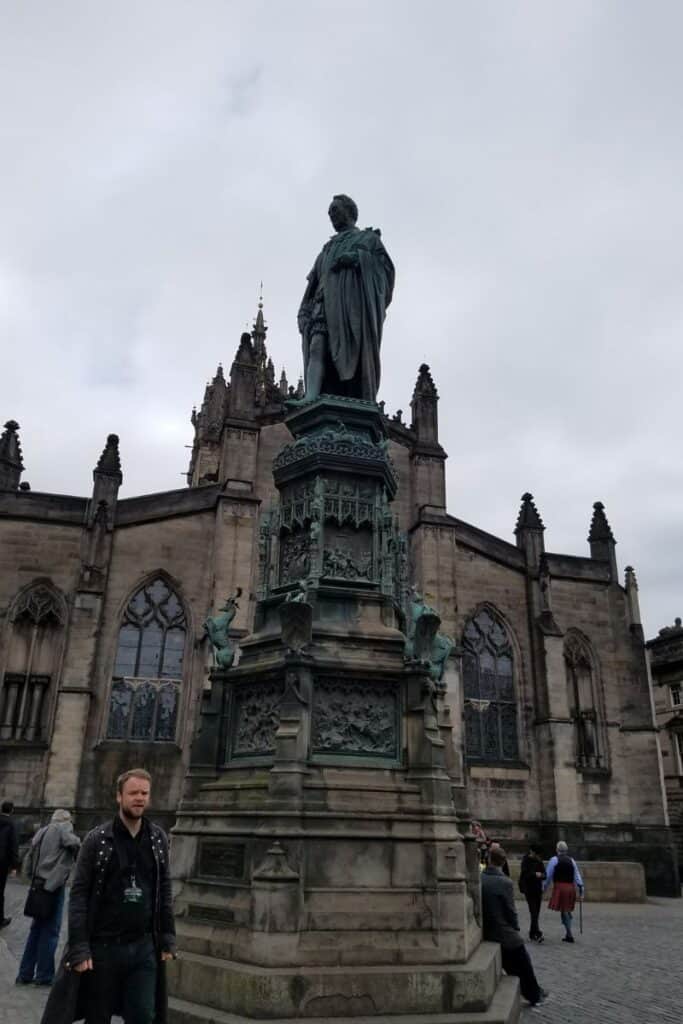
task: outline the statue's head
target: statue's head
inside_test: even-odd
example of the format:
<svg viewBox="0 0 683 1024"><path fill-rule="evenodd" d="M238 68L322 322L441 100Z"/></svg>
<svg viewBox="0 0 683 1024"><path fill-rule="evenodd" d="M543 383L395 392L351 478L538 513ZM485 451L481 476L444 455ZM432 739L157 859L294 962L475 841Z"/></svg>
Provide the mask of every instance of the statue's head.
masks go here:
<svg viewBox="0 0 683 1024"><path fill-rule="evenodd" d="M358 217L358 209L356 204L349 196L342 194L334 196L331 204L328 210L328 214L335 230L338 231L343 230L356 224Z"/></svg>

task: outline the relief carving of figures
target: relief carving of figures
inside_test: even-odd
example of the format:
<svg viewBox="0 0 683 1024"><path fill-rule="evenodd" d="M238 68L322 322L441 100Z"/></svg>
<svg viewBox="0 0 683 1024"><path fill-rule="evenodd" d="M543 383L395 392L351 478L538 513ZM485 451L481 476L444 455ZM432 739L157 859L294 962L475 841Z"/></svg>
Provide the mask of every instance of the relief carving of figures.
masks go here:
<svg viewBox="0 0 683 1024"><path fill-rule="evenodd" d="M280 715L280 705L283 694L283 685L279 682L241 685L235 689L235 708L233 738L231 753L233 757L273 753L275 747L275 736L279 725Z"/></svg>
<svg viewBox="0 0 683 1024"><path fill-rule="evenodd" d="M323 556L323 575L350 580L355 579L369 579L371 574L371 555L364 555L358 563L354 562L349 552L338 546L331 549L325 549Z"/></svg>
<svg viewBox="0 0 683 1024"><path fill-rule="evenodd" d="M242 588L237 588L234 596L229 598L216 616L209 616L204 623L204 630L212 645L214 666L223 669L228 669L232 667L236 652L236 646L232 641L229 635L230 627L239 607L238 600L242 593Z"/></svg>
<svg viewBox="0 0 683 1024"><path fill-rule="evenodd" d="M281 540L280 575L280 585L290 583L302 578L307 578L310 572L310 535L306 532L283 536Z"/></svg>
<svg viewBox="0 0 683 1024"><path fill-rule="evenodd" d="M314 751L321 753L338 753L392 757L398 756L398 690L392 683L357 682L349 680L334 680L320 679L315 682L312 728L312 743Z"/></svg>

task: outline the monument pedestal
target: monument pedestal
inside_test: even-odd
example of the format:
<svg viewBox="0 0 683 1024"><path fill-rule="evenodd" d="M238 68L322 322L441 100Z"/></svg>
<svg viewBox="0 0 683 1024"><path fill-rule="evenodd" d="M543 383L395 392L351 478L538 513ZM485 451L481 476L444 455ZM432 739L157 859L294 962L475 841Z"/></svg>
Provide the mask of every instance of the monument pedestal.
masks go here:
<svg viewBox="0 0 683 1024"><path fill-rule="evenodd" d="M324 398L297 411L288 422L296 440L277 455L273 469L281 504L261 529L259 598L254 633L243 642L238 667L212 672L183 801L173 833L173 865L180 884L176 903L179 959L169 972L175 1020L284 1019L424 1015L462 1022L477 1020L510 1024L518 1019L517 983L501 984L499 947L481 943L478 857L474 838L461 834L437 711L437 687L427 658L406 657L405 604L408 580L404 541L399 535L389 507L397 487L382 435L380 411L373 404Z"/></svg>

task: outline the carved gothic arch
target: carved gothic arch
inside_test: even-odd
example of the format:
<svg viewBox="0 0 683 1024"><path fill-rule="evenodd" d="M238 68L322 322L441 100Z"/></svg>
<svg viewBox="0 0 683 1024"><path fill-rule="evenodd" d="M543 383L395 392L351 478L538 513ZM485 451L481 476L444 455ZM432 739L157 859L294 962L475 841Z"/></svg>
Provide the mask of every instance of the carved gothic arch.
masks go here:
<svg viewBox="0 0 683 1024"><path fill-rule="evenodd" d="M9 607L4 630L0 668L0 742L47 743L51 735L57 694L60 682L67 640L69 609L65 596L49 577L37 577L18 591Z"/></svg>
<svg viewBox="0 0 683 1024"><path fill-rule="evenodd" d="M485 612L504 633L509 649L512 670L511 675L512 698L509 704L514 707L514 726L516 741L516 756L496 759L503 763L507 760L512 761L526 761L527 743L522 699L524 672L524 663L521 649L515 630L507 616L495 605L489 601L482 601L469 611L464 618L461 633L463 703L472 705L472 700L466 696L465 660L468 644L466 633L469 625ZM465 758L476 764L477 760L491 760L486 757L468 758L466 745L464 746ZM475 705L486 702L474 701Z"/></svg>
<svg viewBox="0 0 683 1024"><path fill-rule="evenodd" d="M607 738L604 690L599 660L593 643L583 631L574 626L566 631L563 644L563 655L566 674L567 696L570 714L575 726L576 760L577 767L609 770L609 747Z"/></svg>
<svg viewBox="0 0 683 1024"><path fill-rule="evenodd" d="M123 742L135 740L140 737L122 738L108 735L114 689L117 678L117 660L123 627L129 623L128 610L134 600L158 582L163 583L178 603L182 612L182 626L184 633L180 674L177 680L178 686L174 738L168 741L182 747L191 733L191 725L188 721L188 715L192 705L192 688L194 649L194 617L180 581L162 567L142 574L129 588L119 602L108 629L107 653L104 665L104 694L98 727L98 735L101 740L115 739ZM157 677L160 689L164 684L164 675Z"/></svg>

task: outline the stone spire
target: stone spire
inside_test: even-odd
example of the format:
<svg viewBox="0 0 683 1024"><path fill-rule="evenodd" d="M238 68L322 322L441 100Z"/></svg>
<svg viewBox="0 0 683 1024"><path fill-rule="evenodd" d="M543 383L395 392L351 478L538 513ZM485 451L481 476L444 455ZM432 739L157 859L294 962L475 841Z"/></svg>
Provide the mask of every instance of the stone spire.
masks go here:
<svg viewBox="0 0 683 1024"><path fill-rule="evenodd" d="M518 535L525 530L534 530L543 532L545 528L542 520L533 499L533 494L526 492L522 495L521 502L522 502L515 528L515 534Z"/></svg>
<svg viewBox="0 0 683 1024"><path fill-rule="evenodd" d="M106 516L106 524L110 530L113 526L118 492L123 479L119 449L119 437L115 434L109 434L105 447L93 472L93 490L87 513L87 528L92 528L98 516Z"/></svg>
<svg viewBox="0 0 683 1024"><path fill-rule="evenodd" d="M630 623L631 627L642 627L638 593L638 585L635 572L632 566L627 566L625 570L625 589Z"/></svg>
<svg viewBox="0 0 683 1024"><path fill-rule="evenodd" d="M593 515L591 521L588 539L590 547L590 558L609 563L612 580L617 582L618 576L615 548L616 542L604 510L604 504L598 500L593 506Z"/></svg>
<svg viewBox="0 0 683 1024"><path fill-rule="evenodd" d="M283 400L288 397L288 382L286 374L284 367L281 374L279 386L280 394Z"/></svg>
<svg viewBox="0 0 683 1024"><path fill-rule="evenodd" d="M221 436L224 420L227 412L228 392L228 386L224 375L223 366L219 362L213 380L207 384L200 413L196 420L199 427L200 439L201 443L210 442L218 442Z"/></svg>
<svg viewBox="0 0 683 1024"><path fill-rule="evenodd" d="M439 398L428 364L422 364L419 369L418 375L411 402L412 420L412 428L415 432L418 443L438 444L438 414L437 405Z"/></svg>
<svg viewBox="0 0 683 1024"><path fill-rule="evenodd" d="M251 335L245 332L241 335L240 342L230 373L230 383L228 407L230 416L250 419L254 417L255 408L258 368L257 357Z"/></svg>
<svg viewBox="0 0 683 1024"><path fill-rule="evenodd" d="M526 492L522 495L521 502L522 502L515 528L517 546L525 552L528 569L538 570L544 551L544 540L543 536L545 527L535 504L531 493Z"/></svg>
<svg viewBox="0 0 683 1024"><path fill-rule="evenodd" d="M0 490L18 490L21 476L24 468L20 443L18 435L19 425L15 420L7 420L4 430L0 438Z"/></svg>
<svg viewBox="0 0 683 1024"><path fill-rule="evenodd" d="M267 329L264 319L263 310L263 284L261 281L259 296L257 314L252 327L251 336L256 357L258 362L265 362L266 354L266 348L265 344Z"/></svg>
<svg viewBox="0 0 683 1024"><path fill-rule="evenodd" d="M108 435L106 445L93 472L93 477L96 481L98 475L111 477L118 480L118 485L122 484L122 474L119 449L119 436L115 434Z"/></svg>

